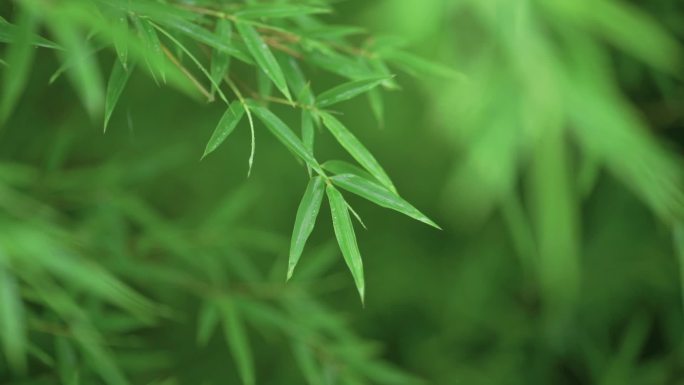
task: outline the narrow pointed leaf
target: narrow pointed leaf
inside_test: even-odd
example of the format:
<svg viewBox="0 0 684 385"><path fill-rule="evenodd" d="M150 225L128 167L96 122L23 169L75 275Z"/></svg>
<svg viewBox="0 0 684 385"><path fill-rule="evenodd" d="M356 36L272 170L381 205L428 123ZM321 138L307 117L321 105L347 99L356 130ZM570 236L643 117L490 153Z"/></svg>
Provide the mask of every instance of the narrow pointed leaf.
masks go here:
<svg viewBox="0 0 684 385"><path fill-rule="evenodd" d="M450 79L459 80L464 80L465 76L457 70L442 64L432 62L415 55L402 51L394 50L390 50L382 54L383 56L394 64L413 76L428 75Z"/></svg>
<svg viewBox="0 0 684 385"><path fill-rule="evenodd" d="M0 43L8 43L12 44L22 37L19 36L23 33L20 26L11 24L4 20L0 20ZM33 34L30 40L30 44L35 46L40 47L55 49L60 49L59 45L39 35Z"/></svg>
<svg viewBox="0 0 684 385"><path fill-rule="evenodd" d="M296 361L306 380L309 385L316 385L325 384L325 380L316 358L315 354L309 346L302 342L296 341L293 345L293 351Z"/></svg>
<svg viewBox="0 0 684 385"><path fill-rule="evenodd" d="M57 19L51 20L50 27L58 43L63 47L65 51L57 51L63 62L70 62L71 66L67 67L67 74L70 80L73 84L84 106L91 116L94 117L101 111L104 97L103 86L99 68L93 55L90 46L79 31L74 28L73 23L64 20Z"/></svg>
<svg viewBox="0 0 684 385"><path fill-rule="evenodd" d="M237 125L240 121L245 111L243 106L239 101L235 101L230 104L220 120L210 139L207 144L202 159L210 153L214 151L234 130Z"/></svg>
<svg viewBox="0 0 684 385"><path fill-rule="evenodd" d="M343 101L345 101L370 90L381 84L384 81L388 79L388 77L377 77L373 78L353 81L342 84L324 92L319 95L316 103L318 107L327 107Z"/></svg>
<svg viewBox="0 0 684 385"><path fill-rule="evenodd" d="M391 191L396 192L396 189L389 177L384 170L370 152L363 145L341 122L331 115L324 112L320 112L324 124L342 146L346 149L348 153L383 185Z"/></svg>
<svg viewBox="0 0 684 385"><path fill-rule="evenodd" d="M234 57L248 64L252 64L252 61L246 53L238 47L229 41L224 40L211 32L202 27L187 21L175 19L164 23L170 27L191 37L192 39L205 44L215 49L225 52Z"/></svg>
<svg viewBox="0 0 684 385"><path fill-rule="evenodd" d="M288 265L287 278L289 280L300 257L303 251L305 244L314 228L316 219L319 212L323 197L325 188L325 183L321 176L311 178L299 206L297 213L291 242Z"/></svg>
<svg viewBox="0 0 684 385"><path fill-rule="evenodd" d="M374 182L354 174L342 174L331 177L334 184L346 190L362 197L378 205L397 211L417 220L439 229L441 228L409 203L394 193L388 190L384 187Z"/></svg>
<svg viewBox="0 0 684 385"><path fill-rule="evenodd" d="M230 65L230 60L231 56L228 52L214 48L212 54L210 68L210 73L212 78L216 84L220 84L225 75L228 73ZM216 22L215 34L218 39L224 42L230 42L232 37L232 28L230 22L224 19L221 19Z"/></svg>
<svg viewBox="0 0 684 385"><path fill-rule="evenodd" d="M330 11L329 9L322 7L309 6L298 4L257 4L236 12L236 16L243 19L278 18L287 18L309 14L325 13Z"/></svg>
<svg viewBox="0 0 684 385"><path fill-rule="evenodd" d="M105 100L104 130L106 133L107 126L116 105L133 69L132 67L125 69L120 60L115 60L109 79L106 92Z"/></svg>
<svg viewBox="0 0 684 385"><path fill-rule="evenodd" d="M143 46L146 50L145 60L147 64L150 73L157 81L155 73L158 72L164 82L166 82L166 75L163 66L155 66L151 63L158 62L163 62L164 58L163 53L158 35L154 27L146 20L134 16L133 21L139 34Z"/></svg>
<svg viewBox="0 0 684 385"><path fill-rule="evenodd" d="M17 285L16 279L0 261L0 339L2 343L3 351L9 365L15 370L20 372L24 370L26 366L26 353L27 349L26 330L26 325L24 315L24 308Z"/></svg>
<svg viewBox="0 0 684 385"><path fill-rule="evenodd" d="M225 299L220 302L221 313L225 336L230 350L237 367L239 374L244 385L255 385L255 371L252 353L247 334L240 314L231 299Z"/></svg>
<svg viewBox="0 0 684 385"><path fill-rule="evenodd" d="M197 341L200 346L206 346L212 334L218 325L220 319L218 309L212 301L205 301L201 307L198 318L197 337Z"/></svg>
<svg viewBox="0 0 684 385"><path fill-rule="evenodd" d="M19 98L28 79L28 75L30 71L32 59L34 55L34 47L31 45L34 38L34 33L37 28L37 21L35 15L28 10L21 8L18 24L14 31L14 39L7 50L6 53L7 66L3 72L2 100L0 102L0 124L4 122L10 115Z"/></svg>
<svg viewBox="0 0 684 385"><path fill-rule="evenodd" d="M330 172L334 174L353 174L373 181L375 178L371 174L357 166L348 162L340 160L328 160L321 165L323 169Z"/></svg>
<svg viewBox="0 0 684 385"><path fill-rule="evenodd" d="M261 70L270 78L281 93L289 100L291 100L291 96L287 87L286 80L281 68L266 43L252 26L244 22L237 22L236 26L246 45L248 50L254 58Z"/></svg>
<svg viewBox="0 0 684 385"><path fill-rule="evenodd" d="M267 109L253 102L249 102L248 106L253 113L259 118L275 137L280 141L297 156L303 160L311 167L319 173L323 173L321 167L311 153L302 142L287 126L286 124L275 115Z"/></svg>
<svg viewBox="0 0 684 385"><path fill-rule="evenodd" d="M119 34L117 38L114 40L115 50L120 61L124 68L127 68L128 64L128 47L127 42L125 38L126 34ZM125 12L121 12L117 17L117 23L119 24L123 31L128 31L129 25L127 16Z"/></svg>
<svg viewBox="0 0 684 385"><path fill-rule="evenodd" d="M365 286L363 270L363 265L347 204L342 195L333 185L327 185L326 192L331 210L332 220L335 234L341 251L347 265L351 272L362 302L364 302L365 294Z"/></svg>
<svg viewBox="0 0 684 385"><path fill-rule="evenodd" d="M384 127L384 103L382 93L379 89L373 89L368 92L369 103L374 116L378 123L381 129Z"/></svg>

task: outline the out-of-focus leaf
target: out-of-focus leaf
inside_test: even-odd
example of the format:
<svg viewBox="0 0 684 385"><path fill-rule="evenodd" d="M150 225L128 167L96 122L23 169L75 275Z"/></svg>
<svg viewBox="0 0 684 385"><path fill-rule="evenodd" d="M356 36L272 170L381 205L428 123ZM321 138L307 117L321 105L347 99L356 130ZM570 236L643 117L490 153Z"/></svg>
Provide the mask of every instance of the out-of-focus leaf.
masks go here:
<svg viewBox="0 0 684 385"><path fill-rule="evenodd" d="M226 51L213 48L211 57L210 70L211 76L215 84L220 84L225 75L228 73L230 65L230 54ZM219 41L230 42L232 37L232 28L230 22L224 19L220 19L216 23L215 31L214 32ZM211 92L215 92L214 88Z"/></svg>
<svg viewBox="0 0 684 385"><path fill-rule="evenodd" d="M197 337L197 341L200 346L206 346L211 336L218 325L220 319L220 315L218 309L214 303L210 301L204 301L201 306L198 318Z"/></svg>
<svg viewBox="0 0 684 385"><path fill-rule="evenodd" d="M299 341L298 341L293 344L293 351L296 361L306 380L309 385L318 385L325 384L325 379L324 379L318 364L314 353L311 348L304 343Z"/></svg>
<svg viewBox="0 0 684 385"><path fill-rule="evenodd" d="M347 265L351 272L353 277L362 302L364 302L365 294L365 286L363 270L363 265L350 216L349 217L348 206L341 193L333 185L327 185L326 192L331 210L332 220L335 234L341 251Z"/></svg>
<svg viewBox="0 0 684 385"><path fill-rule="evenodd" d="M4 20L0 20L0 43L7 43L11 44L18 40L21 34L20 27L15 25L11 24ZM41 36L35 34L31 36L30 44L40 47L55 49L60 49L59 45Z"/></svg>
<svg viewBox="0 0 684 385"><path fill-rule="evenodd" d="M248 104L250 109L264 124L278 140L279 140L296 155L306 162L309 166L321 174L323 172L318 163L309 150L304 145L301 141L287 126L287 125L269 110L251 101Z"/></svg>
<svg viewBox="0 0 684 385"><path fill-rule="evenodd" d="M322 202L325 188L325 183L322 177L316 176L311 178L308 184L299 206L296 216L290 249L287 276L288 281L291 277L294 269L303 251L305 244L314 228L316 219Z"/></svg>
<svg viewBox="0 0 684 385"><path fill-rule="evenodd" d="M125 69L120 59L119 61L115 61L111 72L107 86L105 98L104 130L106 132L109 120L121 94L133 70L133 65Z"/></svg>
<svg viewBox="0 0 684 385"><path fill-rule="evenodd" d="M64 49L64 51L56 51L60 56L64 62L70 61L72 65L67 69L67 73L88 113L94 118L101 111L103 104L103 86L99 68L94 58L91 54L91 50L88 43L80 31L68 20L64 20L60 18L50 19L49 26L57 41Z"/></svg>
<svg viewBox="0 0 684 385"><path fill-rule="evenodd" d="M375 78L365 79L348 82L335 87L320 94L316 99L316 103L318 107L327 107L343 101L345 101L370 90L377 86L387 79L387 77L377 77Z"/></svg>
<svg viewBox="0 0 684 385"><path fill-rule="evenodd" d="M17 281L5 264L4 257L0 255L0 338L5 356L10 367L16 371L21 372L26 369L26 358L27 348L26 327L25 312Z"/></svg>
<svg viewBox="0 0 684 385"><path fill-rule="evenodd" d="M384 187L374 182L353 174L343 174L330 177L335 185L369 200L381 206L397 211L417 220L439 229L441 229L439 226L406 201L394 193L388 190Z"/></svg>
<svg viewBox="0 0 684 385"><path fill-rule="evenodd" d="M383 57L385 58L405 71L415 76L430 75L447 78L447 79L462 80L465 78L463 74L454 69L447 66L429 61L415 55L402 51L394 50L390 50L383 53Z"/></svg>
<svg viewBox="0 0 684 385"><path fill-rule="evenodd" d="M232 299L228 298L222 298L219 303L226 340L237 366L239 374L244 385L255 385L255 369L251 349L248 338L247 332L244 327L242 318Z"/></svg>
<svg viewBox="0 0 684 385"><path fill-rule="evenodd" d="M235 16L244 19L277 18L287 18L309 14L314 14L325 13L331 11L327 8L314 6L309 6L301 4L282 4L274 3L272 4L252 4L241 10L235 13Z"/></svg>
<svg viewBox="0 0 684 385"><path fill-rule="evenodd" d="M355 159L383 185L391 191L397 192L391 180L384 170L373 156L353 134L338 120L327 112L321 112L320 114L323 120L324 124L337 140L347 151Z"/></svg>
<svg viewBox="0 0 684 385"><path fill-rule="evenodd" d="M37 26L37 19L33 12L23 7L19 7L19 11L17 26L13 31L13 38L6 54L7 66L3 72L2 100L0 102L0 126L9 117L20 96L27 81L30 72L34 50L32 43ZM0 23L1 26L6 24Z"/></svg>
<svg viewBox="0 0 684 385"><path fill-rule="evenodd" d="M369 103L374 116L378 123L381 128L384 127L384 103L382 93L379 89L373 89L368 92Z"/></svg>
<svg viewBox="0 0 684 385"><path fill-rule="evenodd" d="M235 101L230 104L220 120L211 137L207 144L202 158L205 157L216 149L233 131L243 116L245 111L243 106L240 101Z"/></svg>
<svg viewBox="0 0 684 385"><path fill-rule="evenodd" d="M266 43L253 27L249 24L245 22L237 22L236 26L248 49L260 68L273 82L278 89L288 100L292 99L288 89L285 77L279 64L268 47Z"/></svg>

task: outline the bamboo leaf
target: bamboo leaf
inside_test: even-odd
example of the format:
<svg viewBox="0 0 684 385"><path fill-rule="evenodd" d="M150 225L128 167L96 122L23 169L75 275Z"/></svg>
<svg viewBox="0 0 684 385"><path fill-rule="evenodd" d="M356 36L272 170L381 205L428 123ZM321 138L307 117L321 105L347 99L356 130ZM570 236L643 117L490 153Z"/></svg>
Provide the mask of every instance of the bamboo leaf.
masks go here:
<svg viewBox="0 0 684 385"><path fill-rule="evenodd" d="M330 172L334 174L353 174L358 176L372 181L376 180L371 174L357 166L348 162L340 160L328 160L321 165L323 169Z"/></svg>
<svg viewBox="0 0 684 385"><path fill-rule="evenodd" d="M164 82L166 82L166 78L164 68L164 66L155 66L151 64L154 62L163 62L164 59L161 44L157 33L154 27L146 20L134 16L133 21L139 34L143 46L146 50L145 60L150 73L157 82L155 72L158 72Z"/></svg>
<svg viewBox="0 0 684 385"><path fill-rule="evenodd" d="M391 62L413 76L426 75L431 75L444 78L458 80L462 80L466 77L462 73L452 68L442 64L432 62L410 53L397 50L389 50L383 53L383 56Z"/></svg>
<svg viewBox="0 0 684 385"><path fill-rule="evenodd" d="M68 62L72 65L66 69L67 73L83 104L90 115L94 117L101 111L103 103L103 88L102 81L99 69L95 59L91 54L91 50L89 45L80 32L68 20L56 19L52 19L49 25L58 43L63 47L65 51L57 51L63 62Z"/></svg>
<svg viewBox="0 0 684 385"><path fill-rule="evenodd" d="M351 272L361 299L364 304L365 292L365 285L363 271L363 265L356 239L347 204L342 195L333 185L327 185L326 192L331 210L332 220L335 234L341 251L347 265Z"/></svg>
<svg viewBox="0 0 684 385"><path fill-rule="evenodd" d="M230 60L231 56L228 52L214 48L212 52L210 67L210 74L216 85L220 84L224 76L228 73L230 65ZM217 21L214 33L219 40L225 42L230 42L232 37L232 28L230 23L226 19L221 19ZM212 90L212 94L215 90L215 86Z"/></svg>
<svg viewBox="0 0 684 385"><path fill-rule="evenodd" d="M104 131L106 132L109 121L120 96L133 70L132 65L129 69L124 68L123 63L120 61L115 60L108 82L105 98Z"/></svg>
<svg viewBox="0 0 684 385"><path fill-rule="evenodd" d="M384 170L373 156L353 134L338 120L327 112L320 112L324 124L337 140L347 151L351 156L355 159L371 174L383 185L391 191L396 193L396 189L389 177Z"/></svg>
<svg viewBox="0 0 684 385"><path fill-rule="evenodd" d="M117 35L119 36L114 40L115 50L120 61L123 67L127 69L128 63L128 49L127 40L125 39L126 33ZM123 31L127 32L129 28L128 20L126 12L121 12L116 16L117 23Z"/></svg>
<svg viewBox="0 0 684 385"><path fill-rule="evenodd" d="M318 107L327 107L352 98L370 90L381 84L384 81L388 79L388 77L377 77L373 78L358 80L345 83L328 90L322 93L317 97L317 101L316 103Z"/></svg>
<svg viewBox="0 0 684 385"><path fill-rule="evenodd" d="M318 385L325 384L325 380L319 366L314 353L311 348L304 343L298 341L293 344L293 352L298 365L303 373L306 380L309 385Z"/></svg>
<svg viewBox="0 0 684 385"><path fill-rule="evenodd" d="M280 18L287 18L310 14L317 14L331 12L328 8L304 5L300 4L255 4L235 13L235 16L244 19Z"/></svg>
<svg viewBox="0 0 684 385"><path fill-rule="evenodd" d="M0 124L2 124L11 114L27 82L34 54L34 49L31 44L34 38L34 33L37 28L37 21L35 15L30 11L21 7L19 13L18 20L18 24L13 33L14 38L9 46L6 54L7 66L3 74L2 100L0 102Z"/></svg>
<svg viewBox="0 0 684 385"><path fill-rule="evenodd" d="M380 206L388 208L397 211L417 220L439 229L441 229L439 226L402 198L378 184L362 177L352 174L342 174L330 177L334 184L346 190L362 197Z"/></svg>
<svg viewBox="0 0 684 385"><path fill-rule="evenodd" d="M0 43L7 43L12 44L16 42L17 40L22 38L21 35L23 33L20 26L11 24L4 20L0 20ZM34 34L32 34L30 38L30 44L37 47L41 47L53 49L60 49L59 45L41 36Z"/></svg>
<svg viewBox="0 0 684 385"><path fill-rule="evenodd" d="M27 346L25 316L24 307L20 295L16 279L0 260L0 338L2 342L2 347L8 363L14 370L21 372L25 370L26 366L26 358Z"/></svg>
<svg viewBox="0 0 684 385"><path fill-rule="evenodd" d="M200 346L206 346L220 319L218 309L212 301L206 301L202 303L198 318L197 337L197 341Z"/></svg>
<svg viewBox="0 0 684 385"><path fill-rule="evenodd" d="M240 377L244 385L255 385L255 369L251 349L243 321L234 303L231 299L225 298L219 302L225 335L230 350L236 363Z"/></svg>
<svg viewBox="0 0 684 385"><path fill-rule="evenodd" d="M275 137L279 140L289 149L308 164L308 165L319 173L323 173L321 167L311 153L302 142L287 126L287 125L269 110L250 101L248 105L251 111L259 118Z"/></svg>
<svg viewBox="0 0 684 385"><path fill-rule="evenodd" d="M305 244L314 228L316 219L322 202L325 186L325 181L319 176L311 178L299 206L296 216L290 249L287 276L287 280L289 280L303 251Z"/></svg>
<svg viewBox="0 0 684 385"><path fill-rule="evenodd" d="M248 64L252 64L252 61L247 54L229 41L223 40L222 38L200 26L184 20L174 19L164 23L170 27L191 37L192 39L205 44L215 49L226 53Z"/></svg>
<svg viewBox="0 0 684 385"><path fill-rule="evenodd" d="M229 106L223 115L213 133L206 146L202 159L212 152L232 133L244 114L245 110L240 101L235 101L229 105Z"/></svg>
<svg viewBox="0 0 684 385"><path fill-rule="evenodd" d="M246 45L249 51L261 69L273 82L278 89L288 100L292 100L284 75L280 66L265 42L252 26L244 22L237 22L236 26Z"/></svg>

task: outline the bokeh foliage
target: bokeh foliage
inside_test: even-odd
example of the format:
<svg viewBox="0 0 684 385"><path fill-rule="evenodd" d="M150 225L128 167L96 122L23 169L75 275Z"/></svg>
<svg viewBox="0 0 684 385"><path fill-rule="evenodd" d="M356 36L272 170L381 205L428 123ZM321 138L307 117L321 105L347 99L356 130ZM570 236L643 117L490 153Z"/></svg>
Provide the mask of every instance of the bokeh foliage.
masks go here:
<svg viewBox="0 0 684 385"><path fill-rule="evenodd" d="M679 256L683 255L681 182L682 70L683 9L676 1L447 0L356 2L265 2L84 0L70 1L23 0L1 4L2 86L0 157L0 332L3 344L0 382L36 384L146 383L475 384L675 384L681 382L684 332ZM430 225L435 223L398 196L397 190L446 229L439 231L374 207L389 207ZM368 287L365 308L354 298L353 281L362 296ZM329 198L332 214L318 206Z"/></svg>

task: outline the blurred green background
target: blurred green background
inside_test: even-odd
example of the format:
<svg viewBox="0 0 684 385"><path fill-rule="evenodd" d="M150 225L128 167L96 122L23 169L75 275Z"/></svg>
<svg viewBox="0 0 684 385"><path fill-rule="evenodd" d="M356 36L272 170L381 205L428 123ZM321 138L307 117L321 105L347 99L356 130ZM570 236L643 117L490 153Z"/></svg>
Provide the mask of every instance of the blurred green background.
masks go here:
<svg viewBox="0 0 684 385"><path fill-rule="evenodd" d="M85 306L132 383L231 384L239 382L229 349L216 333L203 348L195 343L202 303L213 271L227 271L236 292L246 292L247 330L254 356L258 384L304 384L300 359L291 350L292 340L272 331L297 327L323 330L332 359L321 358L322 383L411 383L415 377L430 384L684 384L684 315L678 246L683 206L680 153L684 120L681 49L684 36L684 4L678 1L429 0L339 1L323 21L362 26L373 35L402 37L412 52L462 71L463 79L450 80L425 74L396 76L401 89L385 93L385 121L380 128L364 96L340 106L346 124L377 157L404 197L445 229L440 232L354 197L348 198L369 229L355 228L365 264L367 295L363 308L335 243L328 211L323 209L293 283L284 284L290 233L307 175L282 146L262 129L258 130L255 166L246 179L250 132L244 124L214 154L199 162L204 146L224 108L198 102L169 89L160 89L142 72L132 75L104 136L99 122L90 120L64 77L46 85L59 64L51 53L39 49L28 85L0 140L0 242L5 249L39 253L63 247L92 259L168 310L169 315L148 324L131 321L74 287L73 299ZM34 345L26 374L13 374L2 361L0 383L69 383L73 369L84 384L98 383L102 362L77 352L71 370L59 345L69 346L70 334L54 330L55 317L31 301L35 293L26 291L30 339ZM316 151L331 159L346 157L328 134L317 135ZM309 67L313 88L326 89L338 78ZM279 319L258 304L280 303L288 317ZM297 116L290 107L272 107L293 126ZM344 359L364 374L345 376ZM58 358L51 366L36 350ZM365 367L373 356L387 364Z"/></svg>

